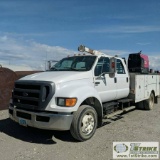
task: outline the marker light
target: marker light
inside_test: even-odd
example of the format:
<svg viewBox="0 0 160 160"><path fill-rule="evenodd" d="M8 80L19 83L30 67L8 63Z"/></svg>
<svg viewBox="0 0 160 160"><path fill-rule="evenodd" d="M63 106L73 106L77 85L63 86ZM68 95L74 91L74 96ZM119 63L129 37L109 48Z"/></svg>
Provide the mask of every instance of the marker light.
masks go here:
<svg viewBox="0 0 160 160"><path fill-rule="evenodd" d="M115 62L112 62L112 66L111 64L112 68L115 68Z"/></svg>

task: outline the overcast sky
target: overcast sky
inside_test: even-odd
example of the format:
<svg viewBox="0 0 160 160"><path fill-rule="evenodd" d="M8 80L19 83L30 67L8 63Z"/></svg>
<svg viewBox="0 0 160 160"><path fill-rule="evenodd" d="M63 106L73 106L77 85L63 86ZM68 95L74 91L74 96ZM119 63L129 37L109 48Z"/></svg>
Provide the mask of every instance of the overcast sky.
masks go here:
<svg viewBox="0 0 160 160"><path fill-rule="evenodd" d="M77 53L78 45L83 44L93 49L99 50L111 55L117 54L124 55L141 51L142 49L142 53L150 55L150 65L156 69L160 69L160 0L0 0L0 64L27 65L36 69L44 68L45 60L54 59L58 60L67 55Z"/></svg>

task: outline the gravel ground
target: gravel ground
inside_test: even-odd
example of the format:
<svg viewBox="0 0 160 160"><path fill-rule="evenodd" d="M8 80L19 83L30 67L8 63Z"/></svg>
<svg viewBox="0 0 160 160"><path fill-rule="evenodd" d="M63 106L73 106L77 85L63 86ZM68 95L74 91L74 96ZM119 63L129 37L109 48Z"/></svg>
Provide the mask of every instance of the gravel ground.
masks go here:
<svg viewBox="0 0 160 160"><path fill-rule="evenodd" d="M6 110L0 111L0 159L5 160L19 160L23 159L28 160L43 160L41 159L50 160L71 160L80 159L84 160L88 159L97 160L112 160L112 143L116 141L151 141L160 142L160 98L159 100L159 104L155 106L154 110L150 111L134 110L126 114L107 120L104 126L100 128L98 128L94 136L90 140L83 142L76 142L71 136L69 132L49 131L31 128L27 128L20 126L16 123L12 122L8 117L8 111Z"/></svg>

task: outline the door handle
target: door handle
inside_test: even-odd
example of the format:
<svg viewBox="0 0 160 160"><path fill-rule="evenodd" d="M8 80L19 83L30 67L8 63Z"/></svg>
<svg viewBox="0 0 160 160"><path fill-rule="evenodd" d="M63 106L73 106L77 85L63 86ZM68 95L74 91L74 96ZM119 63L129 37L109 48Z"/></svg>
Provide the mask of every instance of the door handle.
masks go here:
<svg viewBox="0 0 160 160"><path fill-rule="evenodd" d="M117 83L117 78L115 76L114 81L114 83Z"/></svg>
<svg viewBox="0 0 160 160"><path fill-rule="evenodd" d="M95 84L100 84L100 82L95 82Z"/></svg>
<svg viewBox="0 0 160 160"><path fill-rule="evenodd" d="M126 81L127 83L129 79L127 78L129 77L126 77Z"/></svg>

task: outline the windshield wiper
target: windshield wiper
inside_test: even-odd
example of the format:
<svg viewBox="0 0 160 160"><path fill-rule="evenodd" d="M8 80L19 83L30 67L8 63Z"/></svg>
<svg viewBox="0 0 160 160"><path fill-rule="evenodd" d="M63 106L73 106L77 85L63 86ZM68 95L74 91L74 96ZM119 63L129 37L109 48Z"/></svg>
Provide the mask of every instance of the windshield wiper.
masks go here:
<svg viewBox="0 0 160 160"><path fill-rule="evenodd" d="M70 67L66 67L62 69L62 67L60 70L54 67L53 67L49 70L51 71L81 71L78 69ZM67 69L68 70L66 70L66 69Z"/></svg>
<svg viewBox="0 0 160 160"><path fill-rule="evenodd" d="M53 67L49 69L51 70L49 71L57 71L58 69L54 67Z"/></svg>
<svg viewBox="0 0 160 160"><path fill-rule="evenodd" d="M81 71L78 69L74 68L70 68L71 70L76 71Z"/></svg>

